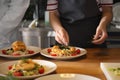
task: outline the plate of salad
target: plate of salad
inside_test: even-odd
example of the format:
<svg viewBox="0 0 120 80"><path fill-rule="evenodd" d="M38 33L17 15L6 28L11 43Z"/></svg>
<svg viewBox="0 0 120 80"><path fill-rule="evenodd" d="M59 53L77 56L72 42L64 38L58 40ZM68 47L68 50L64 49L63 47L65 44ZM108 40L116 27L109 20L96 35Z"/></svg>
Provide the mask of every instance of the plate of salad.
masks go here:
<svg viewBox="0 0 120 80"><path fill-rule="evenodd" d="M10 62L1 63L0 66L1 67L3 68L0 68L0 74L8 76L12 76L19 79L33 79L47 74L51 73L56 70L57 67L55 63L49 61L43 60L39 60L35 59L31 60L33 59L20 59L22 60L8 61Z"/></svg>
<svg viewBox="0 0 120 80"><path fill-rule="evenodd" d="M25 58L25 57L29 57L39 53L41 49L39 47L31 46L26 46L26 50L22 51L24 50L14 51L12 47L8 47L0 49L0 56L3 57L14 59Z"/></svg>
<svg viewBox="0 0 120 80"><path fill-rule="evenodd" d="M54 45L53 47L46 48L41 50L40 54L41 52L41 56L42 55L49 58L58 59L63 60L67 59L71 59L79 57L85 55L87 52L88 51L82 48L69 46L58 45Z"/></svg>
<svg viewBox="0 0 120 80"><path fill-rule="evenodd" d="M100 66L107 79L108 80L120 80L120 63L118 62L101 62Z"/></svg>

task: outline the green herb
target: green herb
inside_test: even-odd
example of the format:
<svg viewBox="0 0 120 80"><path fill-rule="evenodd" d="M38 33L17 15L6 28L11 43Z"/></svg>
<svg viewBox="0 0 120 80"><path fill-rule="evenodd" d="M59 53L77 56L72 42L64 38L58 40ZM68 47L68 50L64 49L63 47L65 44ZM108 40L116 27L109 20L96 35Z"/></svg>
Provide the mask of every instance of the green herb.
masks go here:
<svg viewBox="0 0 120 80"><path fill-rule="evenodd" d="M60 49L70 49L69 46L62 45L58 45Z"/></svg>
<svg viewBox="0 0 120 80"><path fill-rule="evenodd" d="M113 72L114 74L120 76L120 67L116 68L109 68L109 71Z"/></svg>

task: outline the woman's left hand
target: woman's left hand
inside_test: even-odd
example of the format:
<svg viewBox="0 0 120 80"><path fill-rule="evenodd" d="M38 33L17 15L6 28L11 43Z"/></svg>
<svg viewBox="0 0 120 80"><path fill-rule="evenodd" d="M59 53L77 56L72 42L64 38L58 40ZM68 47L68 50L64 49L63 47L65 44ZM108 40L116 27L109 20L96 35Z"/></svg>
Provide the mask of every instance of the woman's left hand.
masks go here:
<svg viewBox="0 0 120 80"><path fill-rule="evenodd" d="M96 34L94 36L92 43L97 44L101 44L105 41L108 36L106 29L106 27L98 27L96 30Z"/></svg>
<svg viewBox="0 0 120 80"><path fill-rule="evenodd" d="M112 11L112 6L106 6L102 5L102 17L98 26L96 30L96 34L94 36L92 43L97 44L101 44L105 41L108 36L106 28L109 23L111 22L113 14Z"/></svg>

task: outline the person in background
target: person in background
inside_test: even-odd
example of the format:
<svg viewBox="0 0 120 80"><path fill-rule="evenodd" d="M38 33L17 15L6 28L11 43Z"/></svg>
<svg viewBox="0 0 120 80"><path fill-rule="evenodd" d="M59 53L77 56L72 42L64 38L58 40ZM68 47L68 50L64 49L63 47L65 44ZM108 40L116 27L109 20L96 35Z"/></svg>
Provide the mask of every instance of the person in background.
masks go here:
<svg viewBox="0 0 120 80"><path fill-rule="evenodd" d="M7 40L11 43L15 41L20 39L20 35L18 31L20 27L21 26L18 26L20 23L22 19L23 18L26 11L29 5L30 0L0 0L0 36L1 34L0 38L1 37L0 39L3 37L7 39L9 39Z"/></svg>
<svg viewBox="0 0 120 80"><path fill-rule="evenodd" d="M111 0L48 0L47 9L49 12L50 21L51 25L53 28L56 34L55 37L55 39L58 43L66 45L81 47L86 48L93 48L95 47L106 48L106 43L105 41L108 36L107 31L106 29L109 23L111 22L112 18L112 7L113 1Z"/></svg>

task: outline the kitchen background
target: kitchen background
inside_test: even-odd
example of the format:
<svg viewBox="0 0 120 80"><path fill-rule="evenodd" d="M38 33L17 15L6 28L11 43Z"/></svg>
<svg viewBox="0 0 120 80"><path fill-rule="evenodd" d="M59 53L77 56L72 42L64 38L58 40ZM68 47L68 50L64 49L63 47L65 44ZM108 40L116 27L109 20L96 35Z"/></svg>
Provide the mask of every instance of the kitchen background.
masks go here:
<svg viewBox="0 0 120 80"><path fill-rule="evenodd" d="M50 27L48 17L48 13L46 10L44 13L44 11L46 7L43 7L47 4L45 4L47 0L31 0L31 2L29 8L27 10L22 22L26 21L27 25L26 23L27 26L32 20L37 19L39 20L39 24L38 24L39 26L37 27L47 29L47 32L43 31L45 32L41 32L44 33L40 36L45 36L40 40L44 40L41 42L41 44L43 48L46 47L51 47L49 46L54 45L55 40L54 39L54 35L51 33L54 33L50 30L52 30ZM108 34L109 36L107 40L108 48L120 48L120 4L120 0L114 0L113 11L114 9L113 14L117 14L117 18L119 21L116 21L114 19L108 27ZM116 19L116 15L114 15L115 17Z"/></svg>

